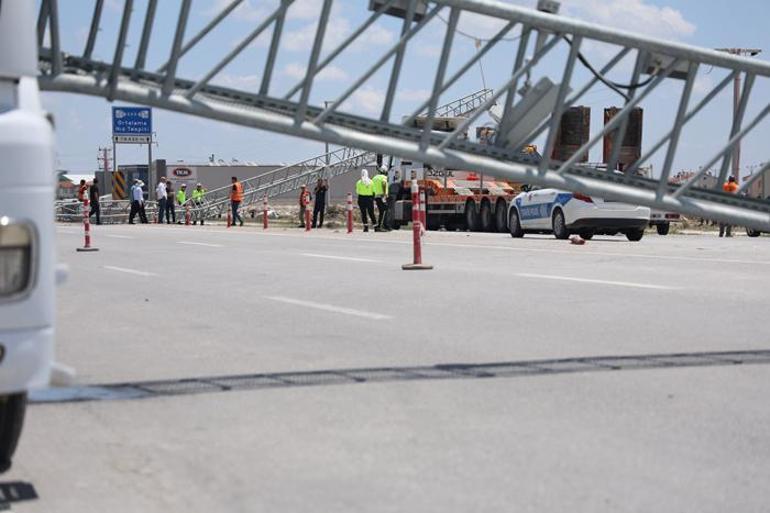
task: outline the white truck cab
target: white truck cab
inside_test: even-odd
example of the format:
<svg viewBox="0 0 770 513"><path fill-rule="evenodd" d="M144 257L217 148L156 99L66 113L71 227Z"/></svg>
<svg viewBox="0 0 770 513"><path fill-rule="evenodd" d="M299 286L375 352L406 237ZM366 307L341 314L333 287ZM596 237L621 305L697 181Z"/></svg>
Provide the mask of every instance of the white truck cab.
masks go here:
<svg viewBox="0 0 770 513"><path fill-rule="evenodd" d="M54 189L53 129L41 105L37 82L37 50L35 38L35 2L0 2L0 473L8 469L21 431L28 389L47 385L53 357L54 323L55 316Z"/></svg>

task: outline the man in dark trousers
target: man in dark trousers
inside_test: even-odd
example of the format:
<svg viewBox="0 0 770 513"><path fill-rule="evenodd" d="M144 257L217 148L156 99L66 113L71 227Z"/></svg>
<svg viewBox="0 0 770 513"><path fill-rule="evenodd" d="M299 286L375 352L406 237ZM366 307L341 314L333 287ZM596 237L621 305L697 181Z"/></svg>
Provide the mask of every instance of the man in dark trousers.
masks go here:
<svg viewBox="0 0 770 513"><path fill-rule="evenodd" d="M166 210L166 218L167 224L176 223L175 198L175 192L173 188L172 182L170 180L166 180L166 202L165 206Z"/></svg>
<svg viewBox="0 0 770 513"><path fill-rule="evenodd" d="M95 214L96 216L96 224L101 226L99 196L98 179L95 177L92 182L92 184L89 189L89 195L90 209L89 218Z"/></svg>
<svg viewBox="0 0 770 513"><path fill-rule="evenodd" d="M398 170L394 170L393 180L389 183L388 188L386 215L385 227L392 230L396 228L394 219L395 207L396 202L400 199L401 193L403 189L403 184L401 180L400 173Z"/></svg>
<svg viewBox="0 0 770 513"><path fill-rule="evenodd" d="M131 209L129 217L129 224L134 224L134 218L138 213L142 224L147 224L148 222L144 205L144 197L142 187L145 184L140 180L136 179L131 189Z"/></svg>
<svg viewBox="0 0 770 513"><path fill-rule="evenodd" d="M314 205L312 223L312 228L322 228L323 224L326 205L326 197L328 189L328 185L325 179L319 178L317 184L314 189L315 200ZM320 213L320 222L317 222Z"/></svg>

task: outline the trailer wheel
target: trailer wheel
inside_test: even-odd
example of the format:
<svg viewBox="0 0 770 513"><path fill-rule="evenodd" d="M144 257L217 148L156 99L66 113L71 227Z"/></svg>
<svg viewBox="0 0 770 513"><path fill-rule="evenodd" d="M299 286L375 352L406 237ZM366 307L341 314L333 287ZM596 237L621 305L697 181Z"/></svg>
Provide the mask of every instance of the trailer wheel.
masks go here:
<svg viewBox="0 0 770 513"><path fill-rule="evenodd" d="M493 221L490 202L484 200L481 205L480 214L480 227L481 231L485 232L489 232L493 231Z"/></svg>
<svg viewBox="0 0 770 513"><path fill-rule="evenodd" d="M475 204L472 200L466 201L464 214L465 220L465 226L468 231L479 231L479 216Z"/></svg>
<svg viewBox="0 0 770 513"><path fill-rule="evenodd" d="M670 223L669 222L665 222L656 225L656 228L658 235L663 236L667 235L669 232L670 227Z"/></svg>
<svg viewBox="0 0 770 513"><path fill-rule="evenodd" d="M748 228L747 227L746 232L748 237L759 237L761 234L761 232L756 230L752 230Z"/></svg>
<svg viewBox="0 0 770 513"><path fill-rule="evenodd" d="M505 201L501 200L496 203L495 219L497 231L500 233L504 233L508 231L507 214L507 207Z"/></svg>
<svg viewBox="0 0 770 513"><path fill-rule="evenodd" d="M26 406L27 398L26 393L21 393L2 396L0 396L0 474L10 469L12 457L14 453L21 433Z"/></svg>

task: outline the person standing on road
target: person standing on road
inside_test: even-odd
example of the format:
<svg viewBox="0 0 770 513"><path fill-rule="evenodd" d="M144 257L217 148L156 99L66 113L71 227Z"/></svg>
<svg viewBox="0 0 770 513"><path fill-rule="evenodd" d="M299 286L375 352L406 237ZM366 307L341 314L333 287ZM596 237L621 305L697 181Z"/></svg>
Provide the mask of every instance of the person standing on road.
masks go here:
<svg viewBox="0 0 770 513"><path fill-rule="evenodd" d="M234 227L237 219L242 227L244 223L239 213L239 209L244 197L242 184L238 180L236 176L231 177L232 185L230 196L232 212L232 225Z"/></svg>
<svg viewBox="0 0 770 513"><path fill-rule="evenodd" d="M299 218L300 222L298 227L305 228L305 219L307 207L310 203L312 198L310 193L307 188L307 187L304 183L301 187L298 199L299 209Z"/></svg>
<svg viewBox="0 0 770 513"><path fill-rule="evenodd" d="M144 204L144 197L142 187L145 184L140 180L136 179L131 189L131 209L129 217L129 224L135 224L133 220L138 212L141 224L147 224L147 219Z"/></svg>
<svg viewBox="0 0 770 513"><path fill-rule="evenodd" d="M186 184L182 183L180 187L176 194L176 202L184 212L186 209L185 204L187 201L186 188ZM180 220L177 224L181 224L181 217Z"/></svg>
<svg viewBox="0 0 770 513"><path fill-rule="evenodd" d="M386 216L385 225L387 229L391 230L395 229L394 212L396 202L398 201L403 187L401 180L399 170L394 170L393 181L388 184L388 190L386 210Z"/></svg>
<svg viewBox="0 0 770 513"><path fill-rule="evenodd" d="M385 202L388 195L387 167L383 165L380 169L378 174L372 178L374 196L378 212L378 216L377 223L375 227L375 232L383 231L387 231L387 227L383 227L383 224L387 210L387 207Z"/></svg>
<svg viewBox="0 0 770 513"><path fill-rule="evenodd" d="M77 200L82 203L84 203L86 198L86 195L88 191L88 187L85 179L81 179L78 187Z"/></svg>
<svg viewBox="0 0 770 513"><path fill-rule="evenodd" d="M157 222L162 225L163 219L166 213L166 203L167 199L166 184L166 177L161 177L156 187L157 215L158 217Z"/></svg>
<svg viewBox="0 0 770 513"><path fill-rule="evenodd" d="M358 204L361 214L364 232L369 232L368 219L371 219L372 225L376 227L376 221L374 211L374 195L373 182L369 177L366 169L361 169L361 177L356 184L356 191Z"/></svg>
<svg viewBox="0 0 770 513"><path fill-rule="evenodd" d="M312 228L322 228L326 206L326 198L328 190L328 185L326 179L319 178L314 190L315 199L313 213ZM320 221L318 224L317 221L320 214Z"/></svg>
<svg viewBox="0 0 770 513"><path fill-rule="evenodd" d="M175 195L171 180L166 180L166 190L167 194L166 205L166 220L168 224L176 223L175 206Z"/></svg>
<svg viewBox="0 0 770 513"><path fill-rule="evenodd" d="M203 210L202 212L203 202L204 196L206 192L201 183L197 183L196 188L192 192L193 216L193 225L197 224L199 219L202 227L204 225Z"/></svg>
<svg viewBox="0 0 770 513"><path fill-rule="evenodd" d="M89 218L95 214L96 216L96 224L101 226L100 209L99 196L98 179L95 177L92 182L92 184L89 188L89 197L90 207Z"/></svg>
<svg viewBox="0 0 770 513"><path fill-rule="evenodd" d="M730 176L727 182L723 186L724 191L730 194L735 194L739 189L738 185L734 176ZM719 223L719 237L732 237L732 226L724 223Z"/></svg>

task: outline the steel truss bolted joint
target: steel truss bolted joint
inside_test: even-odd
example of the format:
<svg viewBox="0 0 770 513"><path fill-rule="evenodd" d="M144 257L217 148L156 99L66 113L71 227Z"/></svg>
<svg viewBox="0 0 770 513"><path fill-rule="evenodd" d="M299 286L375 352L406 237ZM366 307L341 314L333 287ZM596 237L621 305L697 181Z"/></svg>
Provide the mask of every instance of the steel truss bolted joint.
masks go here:
<svg viewBox="0 0 770 513"><path fill-rule="evenodd" d="M556 0L538 0L537 9L539 11L545 12L551 14L558 14L560 7L560 2Z"/></svg>

